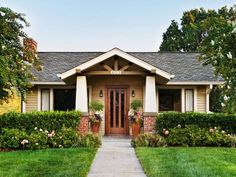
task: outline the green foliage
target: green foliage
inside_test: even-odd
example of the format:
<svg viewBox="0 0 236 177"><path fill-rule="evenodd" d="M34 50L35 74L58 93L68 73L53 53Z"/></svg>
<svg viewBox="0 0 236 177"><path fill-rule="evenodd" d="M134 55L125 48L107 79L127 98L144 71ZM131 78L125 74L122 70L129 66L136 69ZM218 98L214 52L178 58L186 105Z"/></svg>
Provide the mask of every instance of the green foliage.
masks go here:
<svg viewBox="0 0 236 177"><path fill-rule="evenodd" d="M167 30L163 35L163 41L160 46L160 51L180 51L181 49L181 30L180 30L177 22L173 20L172 20L170 25Z"/></svg>
<svg viewBox="0 0 236 177"><path fill-rule="evenodd" d="M170 129L175 127L179 125L184 128L187 125L196 125L200 127L201 128L206 128L208 129L212 127L220 127L228 133L232 133L235 134L236 132L236 114L220 114L216 113L216 114L196 113L185 113L171 112L167 112L157 116L156 123L156 129L158 133L163 134L163 129Z"/></svg>
<svg viewBox="0 0 236 177"><path fill-rule="evenodd" d="M131 105L131 109L135 110L133 111L138 111L141 106L142 108L142 104L140 100L132 100Z"/></svg>
<svg viewBox="0 0 236 177"><path fill-rule="evenodd" d="M26 132L25 131L21 131L17 129L3 129L2 135L1 133L0 136L0 150L1 148L8 149L17 149L21 148L21 143L24 139L28 139L28 136Z"/></svg>
<svg viewBox="0 0 236 177"><path fill-rule="evenodd" d="M214 87L211 92L210 95L210 111L217 113L219 113L223 111L221 103L223 102L223 97L222 99L223 91L218 87Z"/></svg>
<svg viewBox="0 0 236 177"><path fill-rule="evenodd" d="M90 104L89 109L90 107L90 112L91 110L94 114L96 111L103 111L103 106L104 108L103 104L97 101L92 101Z"/></svg>
<svg viewBox="0 0 236 177"><path fill-rule="evenodd" d="M79 147L96 147L96 148L100 146L101 145L101 141L100 138L92 133L88 133L86 134L79 134L78 136L78 140L76 146Z"/></svg>
<svg viewBox="0 0 236 177"><path fill-rule="evenodd" d="M166 144L164 137L161 136L157 134L141 134L136 137L136 138L131 141L132 146L135 147L158 147L165 146Z"/></svg>
<svg viewBox="0 0 236 177"><path fill-rule="evenodd" d="M233 11L235 15L232 20L222 18L218 18L210 17L202 23L202 28L207 35L202 42L199 48L202 54L199 59L204 62L204 66L210 64L214 66L215 71L215 75L220 75L226 82L222 85L223 95L224 99L223 106L226 112L232 113L236 111L236 52L236 22L235 24L236 16L236 6Z"/></svg>
<svg viewBox="0 0 236 177"><path fill-rule="evenodd" d="M177 23L173 20L172 20L170 25L167 29L167 30L163 35L163 40L161 45L160 46L160 51L179 51L192 52L199 51L198 48L207 35L206 31L204 30L203 25L204 21L208 19L209 18L215 18L220 19L231 20L235 19L236 14L234 8L235 7L226 8L228 7L223 7L219 9L217 10L219 11L213 10L206 10L202 8L198 9L194 9L184 12L181 19L181 26L179 27Z"/></svg>
<svg viewBox="0 0 236 177"><path fill-rule="evenodd" d="M29 26L28 22L25 19L23 14L17 13L8 8L0 7L0 57L0 100L6 100L13 94L14 88L24 99L24 96L29 87L31 86L29 81L34 79L29 67L35 67L36 69L40 69L39 63L37 58L35 54L30 49L23 45L23 39L28 38L27 34L23 31L24 26Z"/></svg>
<svg viewBox="0 0 236 177"><path fill-rule="evenodd" d="M170 132L168 135L166 139L168 146L218 146L231 147L235 147L236 141L236 137L229 134L227 134L222 130L216 127L213 129L199 128L198 126L194 125L188 125L184 128L178 127L173 128L168 131Z"/></svg>
<svg viewBox="0 0 236 177"><path fill-rule="evenodd" d="M15 129L24 130L28 133L32 132L35 128L50 131L54 130L55 131L61 130L63 126L68 127L74 128L74 130L79 123L80 119L80 112L76 111L71 111L65 112L59 111L55 111L53 112L38 112L24 113L20 113L12 112L1 115L0 116L0 133L3 128L11 128Z"/></svg>
<svg viewBox="0 0 236 177"><path fill-rule="evenodd" d="M16 149L25 150L29 149L33 150L38 149L55 148L59 148L82 147L98 147L101 145L101 141L99 137L90 133L86 134L79 134L75 129L71 128L62 127L62 129L57 131L51 131L51 132L46 130L42 131L37 129L29 133L28 134L25 130L13 129L3 129L3 131L0 135L0 149L9 149L18 150Z"/></svg>

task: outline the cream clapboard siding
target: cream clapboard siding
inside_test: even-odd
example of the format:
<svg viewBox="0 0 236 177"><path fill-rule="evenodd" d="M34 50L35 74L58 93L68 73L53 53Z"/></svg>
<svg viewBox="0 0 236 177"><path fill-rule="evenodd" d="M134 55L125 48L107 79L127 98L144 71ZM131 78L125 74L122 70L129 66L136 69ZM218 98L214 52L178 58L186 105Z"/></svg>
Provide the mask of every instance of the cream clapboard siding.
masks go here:
<svg viewBox="0 0 236 177"><path fill-rule="evenodd" d="M198 86L197 89L197 112L206 112L206 86Z"/></svg>
<svg viewBox="0 0 236 177"><path fill-rule="evenodd" d="M97 101L101 102L104 106L104 114L103 118L102 125L100 126L102 134L106 133L105 132L105 97L106 92L105 90L106 86L113 86L118 85L116 86L124 85L129 86L129 88L130 102L135 99L140 100L142 103L143 101L143 87L145 83L145 79L144 77L136 76L93 76L95 77L88 78L88 85L91 86L92 90L92 101ZM135 92L135 97L132 97L131 93L133 89ZM103 97L100 97L99 94L102 89L103 93Z"/></svg>
<svg viewBox="0 0 236 177"><path fill-rule="evenodd" d="M27 92L26 97L26 112L28 112L38 110L38 90L35 86L34 88L32 88Z"/></svg>

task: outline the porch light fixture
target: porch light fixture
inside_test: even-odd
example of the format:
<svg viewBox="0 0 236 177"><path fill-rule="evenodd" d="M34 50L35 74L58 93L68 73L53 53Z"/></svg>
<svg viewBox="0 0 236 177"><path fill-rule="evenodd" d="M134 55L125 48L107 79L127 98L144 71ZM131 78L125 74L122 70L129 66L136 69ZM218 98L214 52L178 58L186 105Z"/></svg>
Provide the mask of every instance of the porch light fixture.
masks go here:
<svg viewBox="0 0 236 177"><path fill-rule="evenodd" d="M99 95L101 97L103 97L103 91L101 89Z"/></svg>
<svg viewBox="0 0 236 177"><path fill-rule="evenodd" d="M131 93L132 97L135 97L135 92L136 91L132 90L132 95Z"/></svg>

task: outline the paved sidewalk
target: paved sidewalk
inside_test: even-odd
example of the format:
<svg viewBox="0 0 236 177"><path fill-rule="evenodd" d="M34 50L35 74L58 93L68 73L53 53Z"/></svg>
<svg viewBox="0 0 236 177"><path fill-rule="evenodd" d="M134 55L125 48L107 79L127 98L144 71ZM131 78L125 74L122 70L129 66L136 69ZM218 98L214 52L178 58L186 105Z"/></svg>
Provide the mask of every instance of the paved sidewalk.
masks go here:
<svg viewBox="0 0 236 177"><path fill-rule="evenodd" d="M99 148L94 160L92 166L88 175L88 177L146 177L138 160L135 154L135 150L131 147L129 138L111 137L103 137L102 144L103 145Z"/></svg>

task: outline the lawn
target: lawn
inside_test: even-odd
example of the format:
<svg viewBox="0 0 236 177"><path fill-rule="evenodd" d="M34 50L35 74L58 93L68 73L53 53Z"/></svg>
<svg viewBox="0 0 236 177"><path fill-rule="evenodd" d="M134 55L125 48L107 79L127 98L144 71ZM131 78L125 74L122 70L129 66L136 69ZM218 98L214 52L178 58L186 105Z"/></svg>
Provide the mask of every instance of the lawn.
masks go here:
<svg viewBox="0 0 236 177"><path fill-rule="evenodd" d="M147 176L152 177L231 177L236 176L236 148L199 147L188 148L186 147L175 147L171 148L170 147L166 148L136 148L136 153L140 161Z"/></svg>
<svg viewBox="0 0 236 177"><path fill-rule="evenodd" d="M52 149L32 151L26 151L4 152L0 152L0 177L17 177L19 176L24 177L34 177L65 176L73 176L82 177L86 176L90 168L93 159L96 153L96 148L71 148L69 149Z"/></svg>

